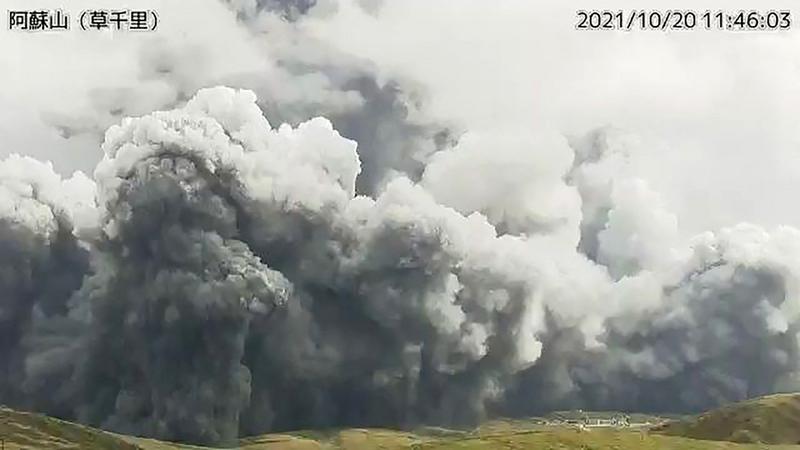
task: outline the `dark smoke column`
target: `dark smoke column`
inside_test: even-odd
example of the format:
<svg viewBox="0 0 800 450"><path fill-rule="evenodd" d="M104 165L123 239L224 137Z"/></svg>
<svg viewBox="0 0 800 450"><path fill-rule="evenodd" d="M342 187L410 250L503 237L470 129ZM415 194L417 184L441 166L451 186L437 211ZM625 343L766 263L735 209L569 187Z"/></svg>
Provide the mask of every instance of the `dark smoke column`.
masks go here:
<svg viewBox="0 0 800 450"><path fill-rule="evenodd" d="M30 337L34 316L45 319L66 314L70 297L80 286L88 265L88 252L78 244L78 239L73 233L73 213L80 209L79 204L92 209L94 184L81 173L68 180L62 180L49 165L29 158L13 155L0 162L0 404L29 408L33 402L31 393L23 391L27 378L26 361L30 349L24 343Z"/></svg>
<svg viewBox="0 0 800 450"><path fill-rule="evenodd" d="M104 147L107 156L95 171L102 216L95 272L81 291L92 304L93 322L85 371L77 376L85 386L84 404L78 408L83 421L119 431L193 443L232 444L240 430L251 433L316 426L396 425L420 421L447 424L473 424L485 415L485 403L503 391L503 380L537 360L541 310L535 266L522 239L498 238L495 229L479 214L468 218L436 203L424 189L405 178L394 179L376 199L354 195L360 166L355 143L340 136L326 119L315 118L296 126L270 127L250 91L215 88L200 91L184 108L128 120L108 131ZM268 315L291 295L279 313Z"/></svg>
<svg viewBox="0 0 800 450"><path fill-rule="evenodd" d="M106 156L97 168L98 194L103 212L97 271L83 288L92 303L94 325L90 339L88 360L83 377L86 401L82 419L114 430L200 444L234 444L238 435L240 411L247 406L250 395L250 372L241 362L251 317L266 314L287 300L290 287L282 275L266 267L239 238L238 227L241 219L234 191L239 188L236 169L228 158L242 151L219 122L203 110L211 107L198 100L191 109L155 114L138 119L129 119L108 131L104 148ZM220 118L235 121L237 117Z"/></svg>

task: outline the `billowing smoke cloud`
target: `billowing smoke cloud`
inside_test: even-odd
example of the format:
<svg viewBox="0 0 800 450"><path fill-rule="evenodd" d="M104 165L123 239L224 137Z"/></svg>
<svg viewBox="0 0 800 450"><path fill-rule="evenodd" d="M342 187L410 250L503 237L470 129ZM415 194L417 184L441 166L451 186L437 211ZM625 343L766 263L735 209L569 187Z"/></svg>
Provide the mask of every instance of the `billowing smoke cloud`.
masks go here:
<svg viewBox="0 0 800 450"><path fill-rule="evenodd" d="M204 443L232 443L238 434L238 415L249 399L250 372L241 364L249 323L258 315L267 315L286 301L290 286L283 276L265 266L240 238L240 205L232 196L236 196L235 149L226 129L208 117L193 117L189 111L202 108L203 97L189 104L186 113L159 113L109 129L104 147L106 156L96 170L103 220L103 236L97 244L102 264L84 287L93 312L93 328L84 365L86 410L81 411L82 419L114 429ZM224 120L239 121L234 103ZM124 359L116 358L122 351L130 355ZM265 123L247 123L251 128Z"/></svg>
<svg viewBox="0 0 800 450"><path fill-rule="evenodd" d="M576 408L663 412L695 412L727 402L779 391L794 391L800 388L797 376L800 366L798 307L796 288L797 266L795 253L800 235L793 229L781 229L769 234L756 226L743 225L701 236L693 243L691 257L658 281L650 271L622 278L615 286L634 303L628 310L606 320L604 330L595 345L586 345L582 334L573 329L558 329L544 338L544 352L537 364L517 379L501 409L507 414L538 413L558 408Z"/></svg>
<svg viewBox="0 0 800 450"><path fill-rule="evenodd" d="M360 166L355 143L340 136L324 118L272 130L249 92L219 88L202 91L182 109L124 121L107 132L104 158L95 171L101 220L92 243L96 265L78 295L92 308L85 338L85 359L78 364L75 415L83 421L119 431L201 443L232 443L239 433L310 425L446 423L475 423L483 417L485 400L499 393L498 382L536 360L540 350L536 337L542 310L528 280L530 267L485 262L502 259L498 244L524 257L524 242L511 237L499 239L482 216L467 217L436 203L428 193L405 178L395 179L376 199L354 195Z"/></svg>
<svg viewBox="0 0 800 450"><path fill-rule="evenodd" d="M88 253L78 242L72 225L93 219L94 184L80 173L65 181L54 173L51 166L26 157L13 155L0 162L0 278L0 394L0 398L10 403L33 406L32 398L47 398L35 385L29 385L26 373L26 357L36 355L35 343L27 340L33 338L35 326L67 315L69 308L68 301L72 293L79 288L88 266Z"/></svg>
<svg viewBox="0 0 800 450"><path fill-rule="evenodd" d="M327 426L439 424L457 426L474 424L491 414L532 414L565 407L660 411L690 411L753 395L798 388L800 232L788 227L769 232L752 225L740 225L682 243L674 234L675 221L644 183L627 174L618 132L603 129L571 142L545 134L508 140L472 135L433 157L418 182L398 175L373 196L358 195L356 183L362 169L356 143L341 136L324 118L274 128L264 116L253 92L220 87L201 91L181 108L126 120L108 130L93 182L80 175L63 182L40 162L16 157L3 162L4 245L11 257L4 269L3 326L3 401L123 432L205 444L233 444L238 436L277 430ZM487 188L471 192L469 185L446 186L483 167ZM497 145L497 152L478 152L485 145Z"/></svg>
<svg viewBox="0 0 800 450"><path fill-rule="evenodd" d="M697 411L724 403L774 392L797 390L800 365L797 277L798 230L784 226L771 232L753 225L743 224L714 233L703 233L684 245L676 238L676 217L664 209L658 195L627 173L625 160L632 143L614 129L600 129L572 142L577 157L567 179L578 188L583 199L580 250L605 269L614 281L606 303L615 311L607 315L596 342L586 342L587 334L572 327L553 327L543 339L544 351L538 363L517 378L504 403L497 407L506 414L532 414L559 408L615 409L638 411Z"/></svg>
<svg viewBox="0 0 800 450"><path fill-rule="evenodd" d="M88 107L81 109L81 114L47 112L44 117L65 139L102 141L105 130L125 117L143 115L152 111L181 107L200 88L225 84L253 90L257 94L262 111L271 122L297 124L319 116L327 117L342 135L357 142L362 169L356 183L358 193L374 196L387 182L399 175L418 181L431 155L452 145L459 134L451 125L429 115L424 107L427 94L423 86L398 76L387 77L369 61L355 57L312 37L303 29L304 21L322 17L336 10L337 2L333 0L231 0L218 4L217 19L226 23L218 36L183 38L155 37L131 56L137 65L133 80L124 79L117 84L93 89L88 94ZM91 160L80 169L91 170L97 160ZM223 10L222 3L231 10Z"/></svg>

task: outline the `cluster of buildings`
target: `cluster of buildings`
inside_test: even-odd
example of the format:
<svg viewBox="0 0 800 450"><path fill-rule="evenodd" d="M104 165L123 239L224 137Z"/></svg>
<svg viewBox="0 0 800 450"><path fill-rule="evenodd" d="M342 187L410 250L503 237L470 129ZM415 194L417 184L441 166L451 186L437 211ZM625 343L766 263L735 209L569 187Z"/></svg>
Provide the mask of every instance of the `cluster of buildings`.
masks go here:
<svg viewBox="0 0 800 450"><path fill-rule="evenodd" d="M630 416L622 413L609 414L585 412L581 410L571 411L552 413L543 421L543 424L550 425L568 425L586 427L627 427L631 426Z"/></svg>

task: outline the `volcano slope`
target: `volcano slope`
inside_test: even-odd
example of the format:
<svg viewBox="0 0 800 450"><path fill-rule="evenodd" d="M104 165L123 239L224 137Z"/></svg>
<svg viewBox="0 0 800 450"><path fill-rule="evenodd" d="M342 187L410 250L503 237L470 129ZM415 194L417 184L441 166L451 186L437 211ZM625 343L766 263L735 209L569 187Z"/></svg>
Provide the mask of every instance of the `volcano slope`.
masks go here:
<svg viewBox="0 0 800 450"><path fill-rule="evenodd" d="M655 431L669 435L677 435L696 439L750 443L777 444L800 444L800 393L793 394L775 394L725 406L685 420L671 422Z"/></svg>
<svg viewBox="0 0 800 450"><path fill-rule="evenodd" d="M800 450L800 411L800 394L769 396L734 404L693 417L654 426L640 425L623 428L603 427L596 428L553 423L538 418L491 421L474 430L462 431L437 428L423 428L411 431L376 429L308 430L279 434L269 434L242 439L237 448L246 450L365 449L468 449L525 448L570 450L585 449L648 450L663 449L710 450L714 449L749 450L761 449L778 450ZM115 434L41 415L0 408L0 438L5 450L73 449L98 450L114 449L129 450L181 450L206 448Z"/></svg>

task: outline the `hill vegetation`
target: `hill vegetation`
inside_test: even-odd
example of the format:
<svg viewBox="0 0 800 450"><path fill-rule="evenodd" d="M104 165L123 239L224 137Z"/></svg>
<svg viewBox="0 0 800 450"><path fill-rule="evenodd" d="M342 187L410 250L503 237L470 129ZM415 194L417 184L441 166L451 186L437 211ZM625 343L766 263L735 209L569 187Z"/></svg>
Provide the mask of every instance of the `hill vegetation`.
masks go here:
<svg viewBox="0 0 800 450"><path fill-rule="evenodd" d="M657 431L665 434L689 437L697 439L751 443L780 444L800 444L800 393L796 394L778 394L754 399L729 405L685 420L668 423Z"/></svg>
<svg viewBox="0 0 800 450"><path fill-rule="evenodd" d="M654 450L658 449L713 450L800 450L800 433L800 394L769 396L731 405L693 417L656 426L635 426L636 423L657 423L660 419L654 416L630 415L632 427L574 425L572 417L590 417L586 421L618 413L562 412L539 418L489 421L475 430L463 431L426 427L411 431L379 429L312 430L259 436L242 439L239 448L245 450L281 450L344 449L348 450L385 449L413 449L420 450L451 449L472 450L505 448L509 449L578 450ZM119 435L41 415L0 408L0 438L5 450L111 450L197 450L202 448L149 439Z"/></svg>

